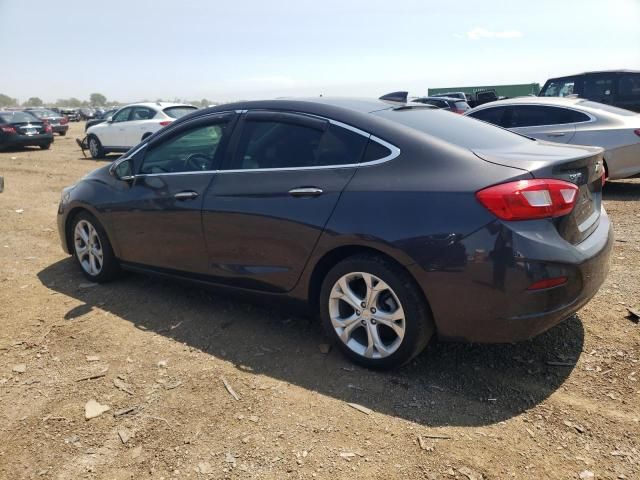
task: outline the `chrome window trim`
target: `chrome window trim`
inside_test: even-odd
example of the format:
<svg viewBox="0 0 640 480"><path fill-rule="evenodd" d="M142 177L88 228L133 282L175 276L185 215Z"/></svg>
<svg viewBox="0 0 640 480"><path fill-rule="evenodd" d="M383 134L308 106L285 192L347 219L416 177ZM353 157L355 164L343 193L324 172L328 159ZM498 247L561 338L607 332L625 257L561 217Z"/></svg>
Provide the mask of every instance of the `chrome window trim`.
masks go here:
<svg viewBox="0 0 640 480"><path fill-rule="evenodd" d="M514 129L545 127L558 127L568 125L582 125L596 122L597 118L590 113L579 109L562 105L551 105L520 103L515 103L511 104L506 104L489 106L485 108L480 108L474 113L497 108L531 106L547 108L557 108L574 111L588 116L590 120L579 122L575 122L555 124L536 125L515 127L501 127L509 130ZM467 116L475 118L472 114ZM484 121L483 120L476 118L476 120Z"/></svg>
<svg viewBox="0 0 640 480"><path fill-rule="evenodd" d="M295 111L287 111L287 113L293 113L318 118L327 121L332 124L358 134L385 147L390 150L390 154L382 158L366 162L335 165L296 167L244 169L209 170L178 172L168 172L145 174L136 174L135 177L148 177L174 175L212 174L264 172L305 171L352 168L372 166L390 161L398 157L401 153L400 148L378 137L345 123L329 118L323 117L318 115ZM188 123L199 120L205 117L228 113L245 113L249 110L238 110L230 111L213 112L194 119ZM146 142L129 156L135 155L138 151L147 146ZM275 113L279 111L272 110L264 110Z"/></svg>

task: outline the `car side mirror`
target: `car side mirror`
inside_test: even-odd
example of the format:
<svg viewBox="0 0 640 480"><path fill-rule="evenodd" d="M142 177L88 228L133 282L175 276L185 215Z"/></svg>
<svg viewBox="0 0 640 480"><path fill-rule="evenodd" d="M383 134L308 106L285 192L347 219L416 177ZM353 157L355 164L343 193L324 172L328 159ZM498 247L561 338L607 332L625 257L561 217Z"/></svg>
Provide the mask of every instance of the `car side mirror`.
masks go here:
<svg viewBox="0 0 640 480"><path fill-rule="evenodd" d="M108 123L112 123L113 122L113 118L112 116L108 116L106 119L107 124Z"/></svg>
<svg viewBox="0 0 640 480"><path fill-rule="evenodd" d="M135 175L133 173L133 161L129 158L120 160L113 164L109 171L111 175L119 180L124 181L131 181L135 179Z"/></svg>

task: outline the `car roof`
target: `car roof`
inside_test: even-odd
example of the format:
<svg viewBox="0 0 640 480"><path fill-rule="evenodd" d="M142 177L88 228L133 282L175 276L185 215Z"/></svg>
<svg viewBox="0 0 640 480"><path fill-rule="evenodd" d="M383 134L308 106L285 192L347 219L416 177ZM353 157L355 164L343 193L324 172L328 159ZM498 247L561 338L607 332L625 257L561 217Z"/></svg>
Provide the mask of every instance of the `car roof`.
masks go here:
<svg viewBox="0 0 640 480"><path fill-rule="evenodd" d="M576 97L549 97L527 96L515 97L507 99L493 101L476 107L478 109L502 105L524 104L541 105L572 106L574 106L586 99L575 96Z"/></svg>
<svg viewBox="0 0 640 480"><path fill-rule="evenodd" d="M640 74L640 71L636 70L622 69L617 70L608 70L590 71L573 74L554 77L549 78L547 81L573 77L577 76L594 74L611 73L636 73Z"/></svg>
<svg viewBox="0 0 640 480"><path fill-rule="evenodd" d="M118 108L122 108L140 106L149 107L155 109L163 109L171 107L193 107L193 105L180 103L164 102L139 102L125 105Z"/></svg>

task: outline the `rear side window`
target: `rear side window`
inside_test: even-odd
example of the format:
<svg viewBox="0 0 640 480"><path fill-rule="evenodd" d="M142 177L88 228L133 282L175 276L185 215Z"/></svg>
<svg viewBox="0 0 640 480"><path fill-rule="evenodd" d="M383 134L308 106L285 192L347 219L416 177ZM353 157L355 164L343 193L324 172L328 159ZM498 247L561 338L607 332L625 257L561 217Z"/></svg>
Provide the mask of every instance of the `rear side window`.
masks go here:
<svg viewBox="0 0 640 480"><path fill-rule="evenodd" d="M532 140L525 137L491 125L445 111L436 109L417 109L393 110L389 109L372 113L372 114L406 126L433 136L455 145L470 149L490 149L528 144Z"/></svg>
<svg viewBox="0 0 640 480"><path fill-rule="evenodd" d="M180 118L198 109L196 107L186 106L179 106L177 107L169 107L164 109L163 112L170 117L176 119Z"/></svg>
<svg viewBox="0 0 640 480"><path fill-rule="evenodd" d="M597 110L601 110L605 112L623 116L634 116L638 115L636 112L624 109L601 103L585 100L579 102L582 106Z"/></svg>
<svg viewBox="0 0 640 480"><path fill-rule="evenodd" d="M477 111L469 114L469 116L488 123L500 126L505 126L504 116L506 111L506 107L495 107L493 108L488 108Z"/></svg>
<svg viewBox="0 0 640 480"><path fill-rule="evenodd" d="M145 120L152 119L156 114L156 112L148 108L144 107L134 107L131 117L131 120Z"/></svg>
<svg viewBox="0 0 640 480"><path fill-rule="evenodd" d="M511 128L552 125L564 124L589 121L590 119L587 115L570 109L545 106L537 106L531 105L529 106L516 106L510 107L511 111L510 119L508 127Z"/></svg>
<svg viewBox="0 0 640 480"><path fill-rule="evenodd" d="M382 159L392 154L391 150L385 146L373 140L369 140L363 158L363 162L370 162Z"/></svg>
<svg viewBox="0 0 640 480"><path fill-rule="evenodd" d="M618 83L618 97L621 99L640 99L640 74L623 74L619 76Z"/></svg>
<svg viewBox="0 0 640 480"><path fill-rule="evenodd" d="M612 77L604 76L586 76L584 82L584 91L582 96L589 99L599 100L600 99L606 99L611 97L614 82Z"/></svg>
<svg viewBox="0 0 640 480"><path fill-rule="evenodd" d="M353 164L361 160L367 141L365 137L349 130L330 124L326 130L305 125L278 121L246 120L239 143L237 156L231 169L263 169L317 167Z"/></svg>

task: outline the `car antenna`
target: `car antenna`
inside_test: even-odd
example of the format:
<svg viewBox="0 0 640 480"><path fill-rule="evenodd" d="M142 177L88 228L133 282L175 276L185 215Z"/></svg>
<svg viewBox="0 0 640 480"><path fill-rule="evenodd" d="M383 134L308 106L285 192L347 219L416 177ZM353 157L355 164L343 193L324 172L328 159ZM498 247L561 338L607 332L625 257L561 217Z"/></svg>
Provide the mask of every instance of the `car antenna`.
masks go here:
<svg viewBox="0 0 640 480"><path fill-rule="evenodd" d="M380 100L399 103L407 103L408 99L408 91L398 91L383 95L383 96L379 97Z"/></svg>

